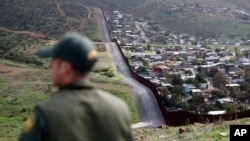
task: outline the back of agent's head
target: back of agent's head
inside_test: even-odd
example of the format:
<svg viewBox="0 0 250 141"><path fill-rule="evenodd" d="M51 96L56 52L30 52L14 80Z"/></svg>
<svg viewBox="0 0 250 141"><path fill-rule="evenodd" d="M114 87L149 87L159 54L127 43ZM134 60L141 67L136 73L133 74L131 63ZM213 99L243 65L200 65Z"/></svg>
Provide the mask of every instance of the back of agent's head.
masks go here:
<svg viewBox="0 0 250 141"><path fill-rule="evenodd" d="M76 70L80 72L89 72L97 61L98 59L97 52L95 48L95 46L91 40L86 37L81 35L77 33L66 33L53 47L44 49L39 49L36 54L40 57L45 58L58 58L65 61L69 62L73 67Z"/></svg>

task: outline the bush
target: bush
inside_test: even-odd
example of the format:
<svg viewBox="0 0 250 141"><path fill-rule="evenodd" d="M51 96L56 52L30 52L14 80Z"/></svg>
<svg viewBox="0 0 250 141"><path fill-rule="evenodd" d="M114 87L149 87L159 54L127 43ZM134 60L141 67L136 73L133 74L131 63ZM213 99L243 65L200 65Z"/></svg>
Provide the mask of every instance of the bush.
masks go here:
<svg viewBox="0 0 250 141"><path fill-rule="evenodd" d="M112 68L110 67L106 67L108 68L94 68L93 72L97 73L101 73L99 74L104 75L108 77L114 77L115 75Z"/></svg>
<svg viewBox="0 0 250 141"><path fill-rule="evenodd" d="M115 75L112 69L111 69L108 71L103 73L105 76L110 77L114 77Z"/></svg>
<svg viewBox="0 0 250 141"><path fill-rule="evenodd" d="M106 72L110 70L112 68L109 67L105 67L107 68L95 68L94 67L93 72L97 73L102 72Z"/></svg>
<svg viewBox="0 0 250 141"><path fill-rule="evenodd" d="M212 93L213 95L219 97L217 98L222 98L226 97L226 94L222 92L224 91L218 90L213 90Z"/></svg>
<svg viewBox="0 0 250 141"><path fill-rule="evenodd" d="M231 104L226 104L224 107L226 111L226 113L232 113L236 112L236 108L235 105Z"/></svg>

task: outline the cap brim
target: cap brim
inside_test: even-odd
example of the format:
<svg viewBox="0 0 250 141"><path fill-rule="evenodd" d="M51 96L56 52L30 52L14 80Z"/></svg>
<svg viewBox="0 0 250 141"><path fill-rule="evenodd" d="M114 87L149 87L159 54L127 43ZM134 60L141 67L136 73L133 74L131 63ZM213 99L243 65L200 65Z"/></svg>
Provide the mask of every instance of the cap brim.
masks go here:
<svg viewBox="0 0 250 141"><path fill-rule="evenodd" d="M39 49L36 53L36 55L42 58L50 58L54 57L54 48L48 48L44 49Z"/></svg>

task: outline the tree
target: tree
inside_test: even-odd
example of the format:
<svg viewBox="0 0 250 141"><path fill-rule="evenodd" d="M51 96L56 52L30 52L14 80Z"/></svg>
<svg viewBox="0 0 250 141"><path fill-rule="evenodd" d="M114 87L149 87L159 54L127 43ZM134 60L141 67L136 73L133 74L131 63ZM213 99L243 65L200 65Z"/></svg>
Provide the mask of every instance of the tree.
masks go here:
<svg viewBox="0 0 250 141"><path fill-rule="evenodd" d="M201 88L201 85L197 79L193 79L195 80L193 81L195 86L198 88Z"/></svg>
<svg viewBox="0 0 250 141"><path fill-rule="evenodd" d="M167 87L163 87L162 93L165 94L170 94L170 92Z"/></svg>
<svg viewBox="0 0 250 141"><path fill-rule="evenodd" d="M200 66L197 68L197 72L202 73L202 68Z"/></svg>
<svg viewBox="0 0 250 141"><path fill-rule="evenodd" d="M224 88L224 87L226 83L226 77L224 73L220 71L216 73L213 78L213 85L218 88Z"/></svg>
<svg viewBox="0 0 250 141"><path fill-rule="evenodd" d="M211 67L209 70L209 77L212 77L213 78L218 71L219 71L217 67Z"/></svg>
<svg viewBox="0 0 250 141"><path fill-rule="evenodd" d="M242 58L242 55L240 51L237 51L236 54L237 59L238 58Z"/></svg>
<svg viewBox="0 0 250 141"><path fill-rule="evenodd" d="M220 48L216 48L215 51L217 53L218 53L222 50Z"/></svg>
<svg viewBox="0 0 250 141"><path fill-rule="evenodd" d="M203 60L204 61L205 61L207 54L205 53L204 52L202 56Z"/></svg>
<svg viewBox="0 0 250 141"><path fill-rule="evenodd" d="M175 85L182 85L183 83L182 79L181 79L180 75L174 75L172 79L172 84Z"/></svg>
<svg viewBox="0 0 250 141"><path fill-rule="evenodd" d="M199 104L203 104L204 102L204 96L203 95L198 93L199 94L194 94L192 98L193 103L199 105Z"/></svg>
<svg viewBox="0 0 250 141"><path fill-rule="evenodd" d="M223 91L219 90L213 90L212 92L212 96L215 97L215 96L219 98L223 98L227 96L226 95Z"/></svg>
<svg viewBox="0 0 250 141"><path fill-rule="evenodd" d="M143 66L148 67L149 66L149 62L146 60L143 61Z"/></svg>
<svg viewBox="0 0 250 141"><path fill-rule="evenodd" d="M231 104L226 104L224 107L224 108L226 111L226 113L232 113L236 112L236 108L235 105Z"/></svg>
<svg viewBox="0 0 250 141"><path fill-rule="evenodd" d="M150 50L151 46L151 44L147 43L147 47L146 45L147 50Z"/></svg>
<svg viewBox="0 0 250 141"><path fill-rule="evenodd" d="M187 101L183 101L179 100L177 102L176 100L175 106L178 108L182 108L183 110L187 110L188 109L188 105Z"/></svg>
<svg viewBox="0 0 250 141"><path fill-rule="evenodd" d="M250 82L250 66L247 66L245 69L245 79L249 84Z"/></svg>
<svg viewBox="0 0 250 141"><path fill-rule="evenodd" d="M192 75L193 74L191 70L185 70L184 74L185 73L187 75Z"/></svg>
<svg viewBox="0 0 250 141"><path fill-rule="evenodd" d="M199 113L201 110L202 105L204 105L205 104L204 97L203 95L198 93L199 94L194 94L192 98L189 102L190 102L190 106L194 109L192 110L195 110L196 113Z"/></svg>
<svg viewBox="0 0 250 141"><path fill-rule="evenodd" d="M245 82L244 82L240 84L240 90L245 91L247 92L249 89L249 83Z"/></svg>
<svg viewBox="0 0 250 141"><path fill-rule="evenodd" d="M137 69L137 73L147 72L146 71L146 67L144 66L139 66L138 71Z"/></svg>
<svg viewBox="0 0 250 141"><path fill-rule="evenodd" d="M198 73L195 78L197 80L198 80L199 83L206 83L206 80L202 74Z"/></svg>
<svg viewBox="0 0 250 141"><path fill-rule="evenodd" d="M192 61L192 65L202 65L202 62L197 59L195 59Z"/></svg>
<svg viewBox="0 0 250 141"><path fill-rule="evenodd" d="M188 84L193 84L194 83L194 79L193 78L189 78L184 82Z"/></svg>
<svg viewBox="0 0 250 141"><path fill-rule="evenodd" d="M235 100L237 91L236 88L232 87L229 88L230 96L233 100L234 101Z"/></svg>

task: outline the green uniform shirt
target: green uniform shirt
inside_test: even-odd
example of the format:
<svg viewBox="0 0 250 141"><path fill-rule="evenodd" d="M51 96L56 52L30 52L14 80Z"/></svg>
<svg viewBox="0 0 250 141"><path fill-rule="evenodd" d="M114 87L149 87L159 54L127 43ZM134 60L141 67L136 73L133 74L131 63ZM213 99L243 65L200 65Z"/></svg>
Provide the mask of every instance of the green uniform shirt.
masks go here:
<svg viewBox="0 0 250 141"><path fill-rule="evenodd" d="M66 86L62 88L51 98L47 101L37 106L34 111L35 115L35 120L32 130L24 132L20 137L21 141L28 140L26 141L34 140L38 141L42 140L51 141L132 141L132 131L130 125L130 114L126 104L121 100L114 96L108 93L98 89L91 87L87 85L83 82L77 82Z"/></svg>

